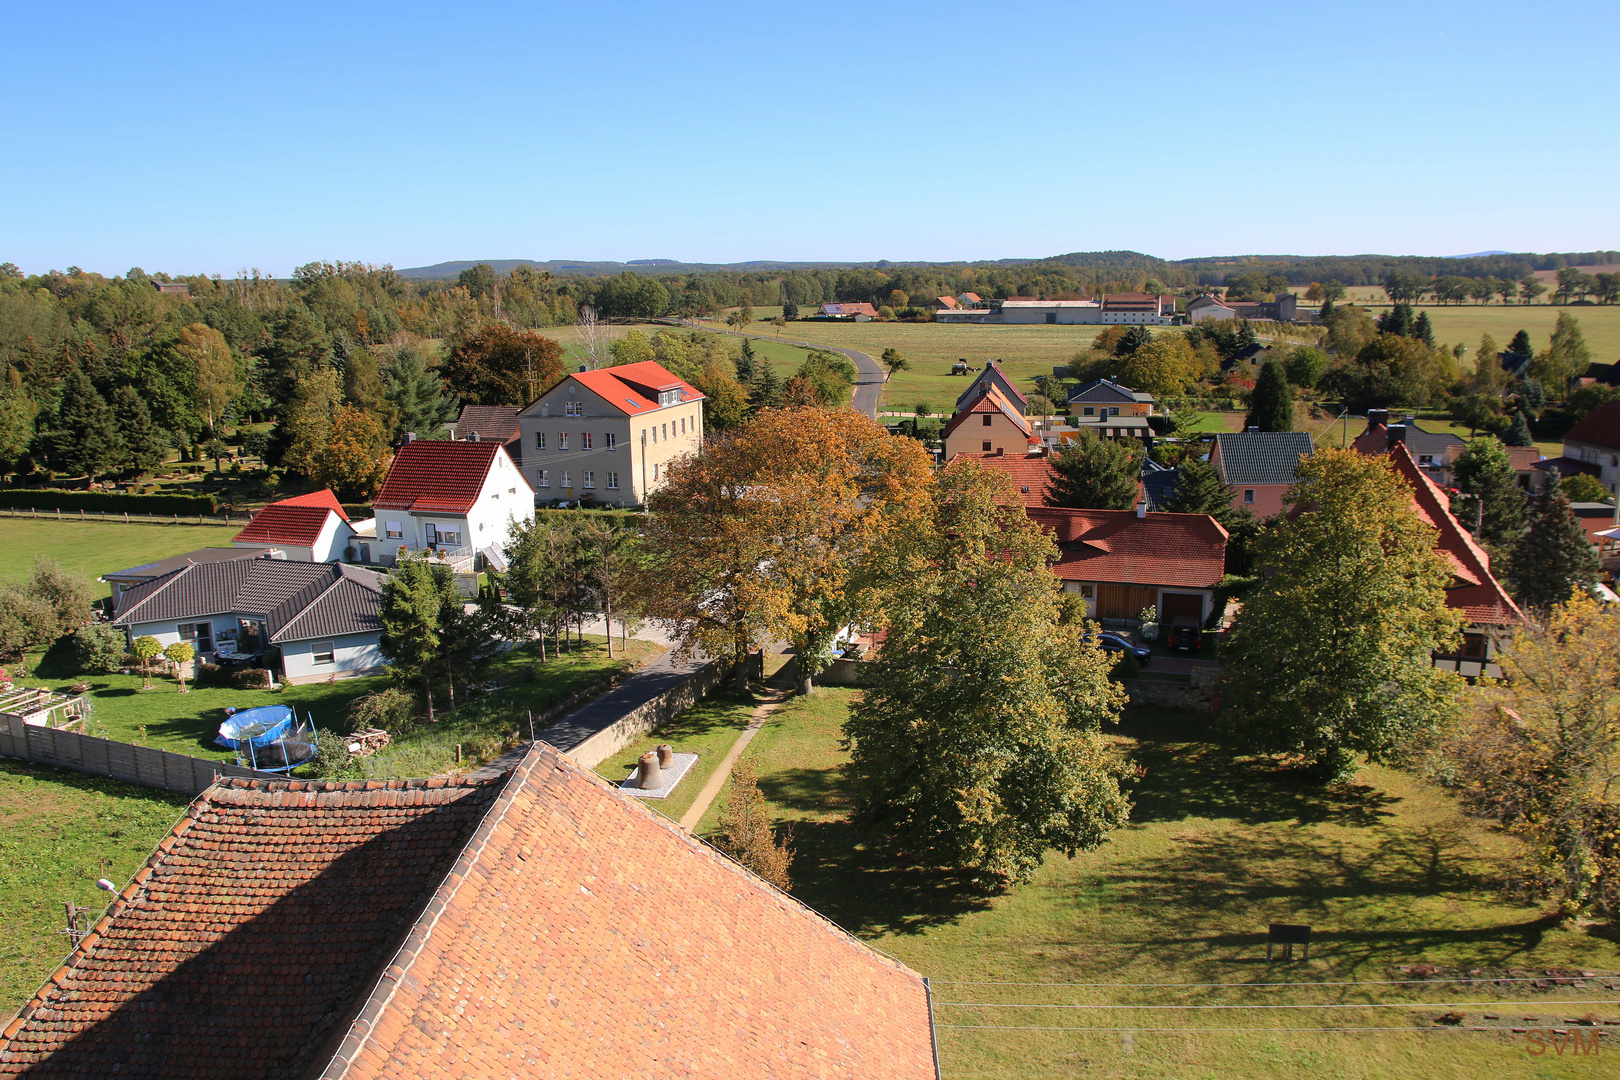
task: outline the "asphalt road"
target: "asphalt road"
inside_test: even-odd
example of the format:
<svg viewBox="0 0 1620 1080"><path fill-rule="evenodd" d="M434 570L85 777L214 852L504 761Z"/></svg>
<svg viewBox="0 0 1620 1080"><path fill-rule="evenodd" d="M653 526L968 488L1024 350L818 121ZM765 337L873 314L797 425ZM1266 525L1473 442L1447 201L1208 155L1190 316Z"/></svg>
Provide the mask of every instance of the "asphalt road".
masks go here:
<svg viewBox="0 0 1620 1080"><path fill-rule="evenodd" d="M857 368L858 376L853 395L852 407L876 420L884 379L883 367L868 354L857 350L807 342L780 339L772 336L721 330L689 320L683 320L683 325L696 329L807 348L839 353L850 359Z"/></svg>

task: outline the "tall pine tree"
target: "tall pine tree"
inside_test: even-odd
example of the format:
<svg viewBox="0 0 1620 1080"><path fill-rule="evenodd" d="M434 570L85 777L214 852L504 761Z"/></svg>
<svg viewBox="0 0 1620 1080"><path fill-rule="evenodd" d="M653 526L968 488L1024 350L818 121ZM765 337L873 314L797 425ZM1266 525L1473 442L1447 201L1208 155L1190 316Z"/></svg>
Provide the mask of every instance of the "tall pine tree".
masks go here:
<svg viewBox="0 0 1620 1080"><path fill-rule="evenodd" d="M749 393L749 407L752 412L757 412L762 409L782 407L785 397L785 390L783 382L768 361L757 363L755 370L755 376L751 382Z"/></svg>
<svg viewBox="0 0 1620 1080"><path fill-rule="evenodd" d="M156 468L166 457L169 447L167 436L155 423L145 402L133 386L123 385L114 392L112 407L121 441L119 466L126 470L144 472Z"/></svg>
<svg viewBox="0 0 1620 1080"><path fill-rule="evenodd" d="M743 337L741 345L741 352L734 364L738 381L745 385L751 384L755 379L757 372L756 354L752 348L750 339Z"/></svg>
<svg viewBox="0 0 1620 1080"><path fill-rule="evenodd" d="M1413 323L1411 332L1409 336L1423 343L1433 349L1435 341L1432 325L1427 312L1419 312Z"/></svg>
<svg viewBox="0 0 1620 1080"><path fill-rule="evenodd" d="M1526 416L1522 410L1515 411L1510 429L1502 437L1503 443L1508 446L1520 447L1533 445L1533 439Z"/></svg>
<svg viewBox="0 0 1620 1080"><path fill-rule="evenodd" d="M1086 430L1049 459L1055 474L1050 481L1044 498L1046 505L1056 507L1125 510L1135 507L1140 489L1139 475L1145 452L1139 441L1104 439Z"/></svg>
<svg viewBox="0 0 1620 1080"><path fill-rule="evenodd" d="M1509 547L1517 541L1524 528L1527 508L1525 492L1518 486L1515 472L1502 444L1492 436L1474 439L1458 456L1452 464L1453 477L1464 496L1453 508L1459 520L1479 538L1496 547Z"/></svg>
<svg viewBox="0 0 1620 1080"><path fill-rule="evenodd" d="M1256 427L1263 432L1289 432L1294 430L1293 396L1283 364L1274 358L1264 363L1251 398L1251 408L1246 418L1246 427Z"/></svg>
<svg viewBox="0 0 1620 1080"><path fill-rule="evenodd" d="M52 440L54 467L70 474L85 474L92 480L116 467L120 451L120 442L112 408L95 388L87 375L76 364L68 372L64 380L56 427Z"/></svg>
<svg viewBox="0 0 1620 1080"><path fill-rule="evenodd" d="M1514 547L1509 568L1509 583L1519 605L1542 612L1569 600L1576 591L1588 593L1601 574L1601 564L1596 551L1588 541L1583 527L1571 510L1568 496L1562 489L1558 472L1549 470L1547 487L1535 500L1528 527Z"/></svg>

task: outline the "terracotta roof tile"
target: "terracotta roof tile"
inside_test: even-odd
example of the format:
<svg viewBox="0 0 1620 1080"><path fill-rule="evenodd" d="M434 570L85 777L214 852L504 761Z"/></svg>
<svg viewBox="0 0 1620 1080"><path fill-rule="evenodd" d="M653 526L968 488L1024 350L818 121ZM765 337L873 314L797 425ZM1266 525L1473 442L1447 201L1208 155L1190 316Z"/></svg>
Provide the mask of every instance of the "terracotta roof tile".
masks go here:
<svg viewBox="0 0 1620 1080"><path fill-rule="evenodd" d="M610 406L632 416L661 408L658 402L660 390L678 390L680 403L702 400L704 395L656 362L645 362L573 373L566 377L578 382L594 392Z"/></svg>
<svg viewBox="0 0 1620 1080"><path fill-rule="evenodd" d="M309 505L290 505L284 501L270 504L255 514L247 527L233 538L233 542L306 547L315 546L334 511L328 507Z"/></svg>
<svg viewBox="0 0 1620 1080"><path fill-rule="evenodd" d="M1000 412L1013 422L1027 438L1032 438L1032 430L1026 418L993 384L986 383L981 386L978 398L971 404L957 412L945 426L941 434L942 438L947 437L963 424L970 415Z"/></svg>
<svg viewBox="0 0 1620 1080"><path fill-rule="evenodd" d="M1052 572L1064 580L1210 589L1223 577L1227 531L1209 515L1153 512L1139 518L1135 512L1041 507L1026 510L1031 519L1052 534L1062 553Z"/></svg>
<svg viewBox="0 0 1620 1080"><path fill-rule="evenodd" d="M329 488L277 501L269 505L290 506L306 506L325 507L334 511L346 521L350 520L337 497Z"/></svg>
<svg viewBox="0 0 1620 1080"><path fill-rule="evenodd" d="M519 414L523 411L521 406L502 406L464 405L456 422L455 432L458 439L465 440L468 435L477 434L481 441L508 442L519 435Z"/></svg>
<svg viewBox="0 0 1620 1080"><path fill-rule="evenodd" d="M0 1046L0 1076L28 1072L48 1052L61 1071L172 1076L399 1078L641 1075L922 1080L935 1076L925 987L917 974L869 948L548 746L536 745L509 777L484 787L435 779L349 783L233 781L210 788L151 861L152 876L136 886L23 1012L22 1023Z"/></svg>
<svg viewBox="0 0 1620 1080"><path fill-rule="evenodd" d="M960 452L952 457L952 462L964 459L975 461L984 467L1006 474L1012 482L1023 505L1027 507L1041 507L1045 505L1044 498L1048 485L1055 474L1048 457L1040 454L1008 455Z"/></svg>
<svg viewBox="0 0 1620 1080"><path fill-rule="evenodd" d="M1593 410L1567 432L1564 438L1564 442L1575 442L1612 449L1620 449L1620 402L1610 402Z"/></svg>
<svg viewBox="0 0 1620 1080"><path fill-rule="evenodd" d="M425 512L466 513L472 509L498 453L504 452L498 442L483 442L415 440L399 448L381 490L373 502L374 508Z"/></svg>

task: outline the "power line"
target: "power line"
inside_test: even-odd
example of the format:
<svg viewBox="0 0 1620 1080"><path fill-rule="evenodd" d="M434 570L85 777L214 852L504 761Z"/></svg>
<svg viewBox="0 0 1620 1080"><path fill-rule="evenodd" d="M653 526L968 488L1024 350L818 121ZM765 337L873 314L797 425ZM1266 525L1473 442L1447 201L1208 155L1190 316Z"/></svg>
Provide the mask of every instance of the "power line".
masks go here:
<svg viewBox="0 0 1620 1080"><path fill-rule="evenodd" d="M1407 1008L1489 1008L1555 1005L1620 1005L1620 1000L1581 1000L1546 998L1534 1001L1478 1002L1393 1002L1358 1004L1138 1004L1042 1004L963 1002L935 1002L940 1007L1055 1009L1108 1010L1162 1010L1177 1011L1354 1009Z"/></svg>
<svg viewBox="0 0 1620 1080"><path fill-rule="evenodd" d="M1510 1029L1473 1026L1438 1026L1430 1028L1362 1026L1330 1027L1287 1026L1187 1027L1142 1027L1007 1025L980 1025L938 1024L939 1029L965 1029L1106 1032L1152 1032L1185 1034L1235 1032L1307 1032L1330 1033L1379 1032L1445 1033L1464 1031L1479 1032L1501 1031L1506 1032ZM1605 1029L1591 1028L1596 1033Z"/></svg>

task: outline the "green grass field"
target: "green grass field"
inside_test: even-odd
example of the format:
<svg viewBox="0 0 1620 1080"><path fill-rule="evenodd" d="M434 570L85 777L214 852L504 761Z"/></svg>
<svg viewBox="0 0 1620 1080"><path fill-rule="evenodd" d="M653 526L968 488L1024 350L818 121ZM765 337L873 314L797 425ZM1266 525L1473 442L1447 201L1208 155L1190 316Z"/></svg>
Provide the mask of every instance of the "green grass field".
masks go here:
<svg viewBox="0 0 1620 1080"><path fill-rule="evenodd" d="M638 762L641 755L666 742L676 753L696 753L698 760L667 799L648 799L644 804L677 821L690 808L724 756L746 726L757 703L752 695L739 697L732 690L725 690L700 703L655 733L611 756L597 767L595 772L614 783L622 782Z"/></svg>
<svg viewBox="0 0 1620 1080"><path fill-rule="evenodd" d="M1299 786L1264 761L1240 756L1207 741L1181 717L1144 709L1128 716L1120 740L1146 772L1135 788L1132 823L1100 849L1071 859L1052 854L1034 881L997 896L977 893L957 874L905 868L881 853L878 837L856 833L842 820L850 802L839 772L838 728L855 691L826 688L777 712L751 747L774 816L793 827L795 896L933 979L944 1076L953 1078L1140 1077L1210 1078L1577 1077L1609 1074L1601 1057L1530 1057L1523 1035L1437 1031L1436 1016L1457 1007L1473 1025L1489 1010L1512 1027L1592 1013L1620 1020L1620 1006L1556 1005L1557 997L1617 999L1597 981L1584 992L1525 988L1533 984L1477 987L1166 987L1168 983L1326 982L1401 979L1400 966L1425 963L1462 971L1561 966L1616 971L1620 958L1612 933L1563 928L1542 909L1503 898L1497 891L1515 842L1460 815L1446 796L1397 771L1368 766L1353 784L1326 791ZM1265 961L1264 930L1270 921L1303 922L1316 928L1309 962ZM1327 1005L1332 1009L1252 1011L961 1007L958 1002L1029 1005ZM1001 1029L969 1025L1166 1028L1132 1033ZM1452 1002L1533 1001L1533 1005L1482 1009ZM1336 1033L1307 1028L1380 1026L1392 1031ZM1375 1002L1401 1003L1393 1009L1337 1008Z"/></svg>
<svg viewBox="0 0 1620 1080"><path fill-rule="evenodd" d="M226 527L216 526L130 524L20 518L0 514L0 525L11 537L4 557L0 559L0 580L21 580L28 576L36 556L52 557L66 567L92 577L206 547L226 547L243 526Z"/></svg>
<svg viewBox="0 0 1620 1080"><path fill-rule="evenodd" d="M183 796L70 772L0 758L0 1015L8 1015L33 994L70 950L67 938L58 932L66 926L62 904L69 900L92 909L90 924L98 918L110 897L94 887L97 877L108 877L121 887L183 813L188 800Z"/></svg>

